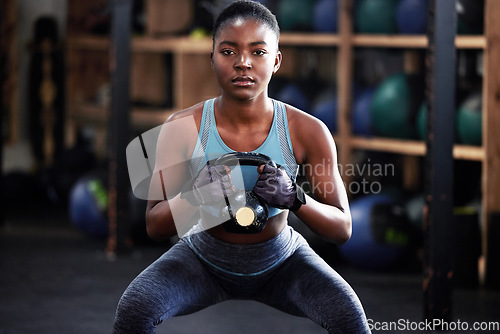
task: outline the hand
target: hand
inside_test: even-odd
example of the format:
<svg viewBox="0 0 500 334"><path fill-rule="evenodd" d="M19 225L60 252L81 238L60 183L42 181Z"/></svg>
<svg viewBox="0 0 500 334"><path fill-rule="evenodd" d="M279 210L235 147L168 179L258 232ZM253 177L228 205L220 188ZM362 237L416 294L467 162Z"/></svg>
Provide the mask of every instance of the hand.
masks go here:
<svg viewBox="0 0 500 334"><path fill-rule="evenodd" d="M208 205L221 204L225 203L224 196L230 196L236 191L231 181L230 172L231 174L231 169L227 166L219 165L213 166L207 163L201 170L192 184L192 189L186 189L181 196L181 198L185 198L192 204L197 205Z"/></svg>
<svg viewBox="0 0 500 334"><path fill-rule="evenodd" d="M298 210L302 204L305 204L305 198L302 189L295 184L288 175L284 167L282 166L274 167L268 164L259 166L258 170L259 174L259 177L252 191L268 205L282 209L288 209L292 211Z"/></svg>

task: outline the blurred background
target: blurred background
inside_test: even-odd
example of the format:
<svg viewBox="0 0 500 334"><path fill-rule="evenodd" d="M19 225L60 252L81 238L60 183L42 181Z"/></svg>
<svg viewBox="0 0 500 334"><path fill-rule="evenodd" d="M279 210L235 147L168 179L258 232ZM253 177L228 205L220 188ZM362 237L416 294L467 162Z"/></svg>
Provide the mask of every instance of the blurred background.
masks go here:
<svg viewBox="0 0 500 334"><path fill-rule="evenodd" d="M130 62L125 66L131 75L125 96L119 96L113 86L114 65L112 25L113 11L120 1L90 0L1 0L2 113L2 155L0 245L0 333L109 332L118 299L129 282L177 240L155 243L146 236L144 219L145 201L135 198L128 179L116 178L115 170L127 171L126 163L114 154L137 136L161 124L172 113L219 94L210 64L211 30L214 18L231 0L130 0ZM422 288L426 236L423 216L426 190L427 97L429 0L259 0L277 16L282 32L280 44L284 64L270 83L269 96L300 108L322 120L332 132L338 147L340 169L350 196L353 221L353 238L341 248L320 240L292 214L289 223L306 237L316 251L351 283L363 302L369 318L378 321L423 320L424 304ZM456 29L455 99L453 161L453 229L448 232L453 241L454 269L453 319L472 321L500 321L500 246L500 162L498 128L498 70L500 27L496 22L500 7L496 0L455 0ZM322 329L304 319L294 318L253 303L237 302L215 307L188 318L175 319L159 328L174 333L233 332L249 313L264 320L258 324L249 324L245 330L266 332L323 333ZM126 107L122 114L127 125L121 131L114 122L113 104L120 100ZM213 320L229 310L235 314ZM114 200L117 188L121 201Z"/></svg>

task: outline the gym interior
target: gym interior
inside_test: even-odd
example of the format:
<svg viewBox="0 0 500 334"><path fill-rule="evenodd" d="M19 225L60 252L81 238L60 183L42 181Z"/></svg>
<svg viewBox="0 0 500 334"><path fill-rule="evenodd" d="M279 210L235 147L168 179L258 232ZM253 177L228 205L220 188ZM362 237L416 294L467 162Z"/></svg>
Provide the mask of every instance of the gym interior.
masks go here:
<svg viewBox="0 0 500 334"><path fill-rule="evenodd" d="M289 223L305 237L313 248L353 286L364 307L374 333L500 333L500 138L496 133L500 127L500 0L259 0L275 14L281 27L280 47L284 62L270 83L269 96L293 105L321 119L329 128L337 144L339 168L349 195L353 224L352 238L342 247L322 241L291 213ZM43 0L3 0L1 5L2 89L2 154L0 248L0 333L110 333L118 300L130 281L178 240L156 243L146 235L144 214L146 202L133 195L125 155L127 145L139 135L158 126L174 112L219 94L210 62L212 20L230 0ZM158 333L327 333L308 319L291 316L256 302L237 300L222 303L194 314L170 319L158 327Z"/></svg>

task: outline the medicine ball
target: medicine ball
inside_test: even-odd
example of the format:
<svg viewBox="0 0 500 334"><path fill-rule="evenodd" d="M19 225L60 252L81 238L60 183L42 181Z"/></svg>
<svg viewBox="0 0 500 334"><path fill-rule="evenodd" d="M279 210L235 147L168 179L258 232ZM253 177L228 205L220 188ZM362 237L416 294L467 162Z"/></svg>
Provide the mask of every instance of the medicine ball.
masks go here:
<svg viewBox="0 0 500 334"><path fill-rule="evenodd" d="M283 31L312 31L315 0L281 0L278 5L277 13L277 17L280 27Z"/></svg>
<svg viewBox="0 0 500 334"><path fill-rule="evenodd" d="M371 105L374 93L374 88L365 88L360 93L355 95L353 108L352 113L352 130L354 134L358 135L367 136L371 136L373 133L372 129L371 110Z"/></svg>
<svg viewBox="0 0 500 334"><path fill-rule="evenodd" d="M428 0L400 0L397 6L396 15L396 19L399 32L403 34L425 34L427 30Z"/></svg>
<svg viewBox="0 0 500 334"><path fill-rule="evenodd" d="M339 248L341 254L346 261L355 266L366 269L379 270L385 269L398 263L406 253L407 248L410 242L410 237L407 231L407 222L402 210L395 204L395 200L390 196L383 194L371 194L353 200L350 205L352 218L352 235L349 241Z"/></svg>
<svg viewBox="0 0 500 334"><path fill-rule="evenodd" d="M462 143L472 145L482 145L482 98L481 93L476 93L469 96L459 107L457 114L457 122L456 122L458 138Z"/></svg>
<svg viewBox="0 0 500 334"><path fill-rule="evenodd" d="M399 73L390 76L386 79L377 87L373 97L371 108L371 114L374 132L383 136L398 138L415 138L415 129L414 124L416 115L423 100L423 81L420 77L403 73Z"/></svg>
<svg viewBox="0 0 500 334"><path fill-rule="evenodd" d="M396 10L398 2L397 0L361 0L358 5L355 11L355 22L358 32L372 34L393 34L397 32L396 14Z"/></svg>
<svg viewBox="0 0 500 334"><path fill-rule="evenodd" d="M88 235L96 237L106 237L108 234L108 220L107 216L108 202L107 182L102 173L91 173L80 178L71 189L69 205L69 211L72 224Z"/></svg>
<svg viewBox="0 0 500 334"><path fill-rule="evenodd" d="M326 90L317 97L316 98L313 105L311 109L311 114L321 120L328 128L332 132L337 132L337 107L338 101L336 93L333 87Z"/></svg>
<svg viewBox="0 0 500 334"><path fill-rule="evenodd" d="M336 33L338 30L338 0L319 0L314 8L314 12L313 27L316 32L331 33Z"/></svg>
<svg viewBox="0 0 500 334"><path fill-rule="evenodd" d="M424 140L426 140L427 134L427 106L425 102L423 102L420 107L417 113L416 124L416 131L419 139Z"/></svg>
<svg viewBox="0 0 500 334"><path fill-rule="evenodd" d="M309 102L307 97L303 90L296 84L292 83L288 83L281 89L276 98L281 101L289 104L297 108L305 111L309 109Z"/></svg>

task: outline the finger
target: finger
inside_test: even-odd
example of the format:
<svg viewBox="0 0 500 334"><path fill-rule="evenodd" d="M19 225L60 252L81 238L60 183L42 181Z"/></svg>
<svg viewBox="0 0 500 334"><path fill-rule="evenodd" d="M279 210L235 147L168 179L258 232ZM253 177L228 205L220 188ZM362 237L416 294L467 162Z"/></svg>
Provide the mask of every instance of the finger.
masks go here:
<svg viewBox="0 0 500 334"><path fill-rule="evenodd" d="M262 173L270 174L273 175L277 173L278 169L268 164L267 164L263 166Z"/></svg>
<svg viewBox="0 0 500 334"><path fill-rule="evenodd" d="M273 174L262 172L264 173L259 174L257 181L265 181L269 179L269 178L273 176Z"/></svg>

